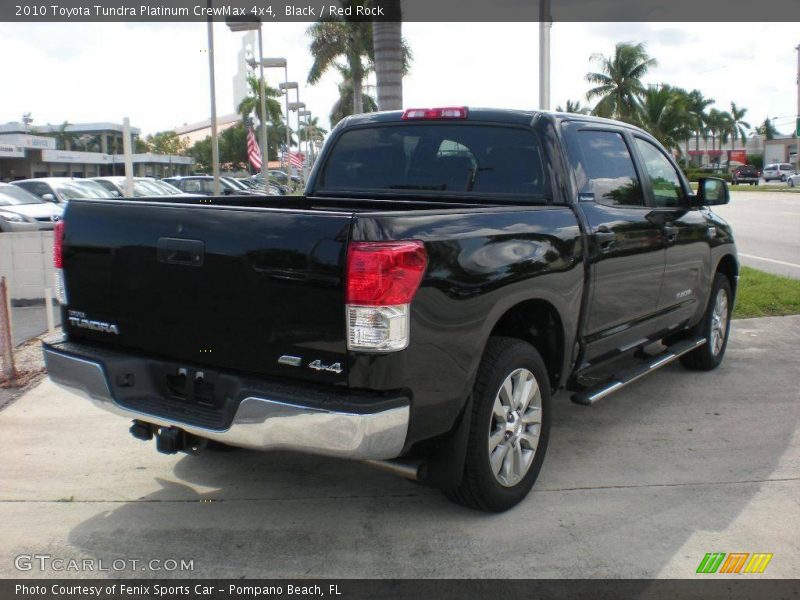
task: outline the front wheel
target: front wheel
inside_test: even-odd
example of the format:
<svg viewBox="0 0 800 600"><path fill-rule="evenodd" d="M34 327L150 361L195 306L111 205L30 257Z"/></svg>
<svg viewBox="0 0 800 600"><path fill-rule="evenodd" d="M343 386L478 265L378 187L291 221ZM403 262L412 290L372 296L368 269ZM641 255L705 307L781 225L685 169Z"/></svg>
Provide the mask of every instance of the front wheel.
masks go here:
<svg viewBox="0 0 800 600"><path fill-rule="evenodd" d="M680 360L685 367L692 370L713 370L722 362L727 345L730 327L730 319L732 308L732 298L731 287L727 277L720 273L716 273L707 309L696 329L696 333L705 337L707 343L682 356Z"/></svg>
<svg viewBox="0 0 800 600"><path fill-rule="evenodd" d="M462 481L456 489L448 492L448 496L459 504L479 510L495 512L505 511L519 503L530 491L542 466L548 442L550 422L550 387L545 364L536 349L528 343L512 338L493 337L489 339L473 390L473 403L468 444Z"/></svg>

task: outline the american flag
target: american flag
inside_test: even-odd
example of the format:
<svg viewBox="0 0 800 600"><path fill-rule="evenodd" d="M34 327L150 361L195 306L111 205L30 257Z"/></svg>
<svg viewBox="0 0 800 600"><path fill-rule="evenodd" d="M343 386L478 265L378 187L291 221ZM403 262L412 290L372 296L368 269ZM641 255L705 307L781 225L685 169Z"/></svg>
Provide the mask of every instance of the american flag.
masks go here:
<svg viewBox="0 0 800 600"><path fill-rule="evenodd" d="M249 161L255 170L260 170L262 166L262 157L260 149L254 133L253 129L249 127L247 137L247 149Z"/></svg>
<svg viewBox="0 0 800 600"><path fill-rule="evenodd" d="M288 153L290 165L296 167L294 168L302 169L304 165L305 159L304 154L300 152L290 152Z"/></svg>

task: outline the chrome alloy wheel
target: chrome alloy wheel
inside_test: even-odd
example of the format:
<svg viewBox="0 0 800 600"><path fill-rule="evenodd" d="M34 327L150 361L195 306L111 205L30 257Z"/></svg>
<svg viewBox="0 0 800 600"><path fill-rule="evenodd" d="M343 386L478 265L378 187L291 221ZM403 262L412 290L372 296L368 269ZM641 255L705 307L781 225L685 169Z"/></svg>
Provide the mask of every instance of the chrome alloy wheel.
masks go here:
<svg viewBox="0 0 800 600"><path fill-rule="evenodd" d="M501 386L495 399L489 426L488 451L490 467L497 481L505 487L511 487L519 483L530 470L539 442L542 418L542 401L541 392L535 377L529 369L521 368L510 373Z"/></svg>
<svg viewBox="0 0 800 600"><path fill-rule="evenodd" d="M713 356L717 356L723 348L727 332L728 316L728 296L725 289L719 289L716 298L711 317L710 345Z"/></svg>

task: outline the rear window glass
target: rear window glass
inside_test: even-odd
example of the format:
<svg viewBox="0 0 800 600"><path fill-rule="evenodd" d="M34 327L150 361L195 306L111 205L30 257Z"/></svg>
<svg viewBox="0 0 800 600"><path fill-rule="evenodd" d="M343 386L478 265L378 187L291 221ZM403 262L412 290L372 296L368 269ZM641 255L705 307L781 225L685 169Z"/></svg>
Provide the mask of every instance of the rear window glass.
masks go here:
<svg viewBox="0 0 800 600"><path fill-rule="evenodd" d="M325 190L391 190L464 195L499 194L541 198L547 195L548 191L538 140L532 131L510 127L440 124L408 124L355 129L344 133L334 145L321 177L320 189Z"/></svg>

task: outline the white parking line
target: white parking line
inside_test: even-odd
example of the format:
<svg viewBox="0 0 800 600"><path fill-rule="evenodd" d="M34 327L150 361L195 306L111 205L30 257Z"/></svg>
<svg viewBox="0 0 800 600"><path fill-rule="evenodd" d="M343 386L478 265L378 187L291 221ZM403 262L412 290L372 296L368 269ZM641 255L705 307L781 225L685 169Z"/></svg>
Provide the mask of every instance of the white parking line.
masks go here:
<svg viewBox="0 0 800 600"><path fill-rule="evenodd" d="M800 268L800 264L798 264L777 260L758 256L742 253L738 253L740 256L753 259L769 262L782 265L796 268Z"/></svg>

